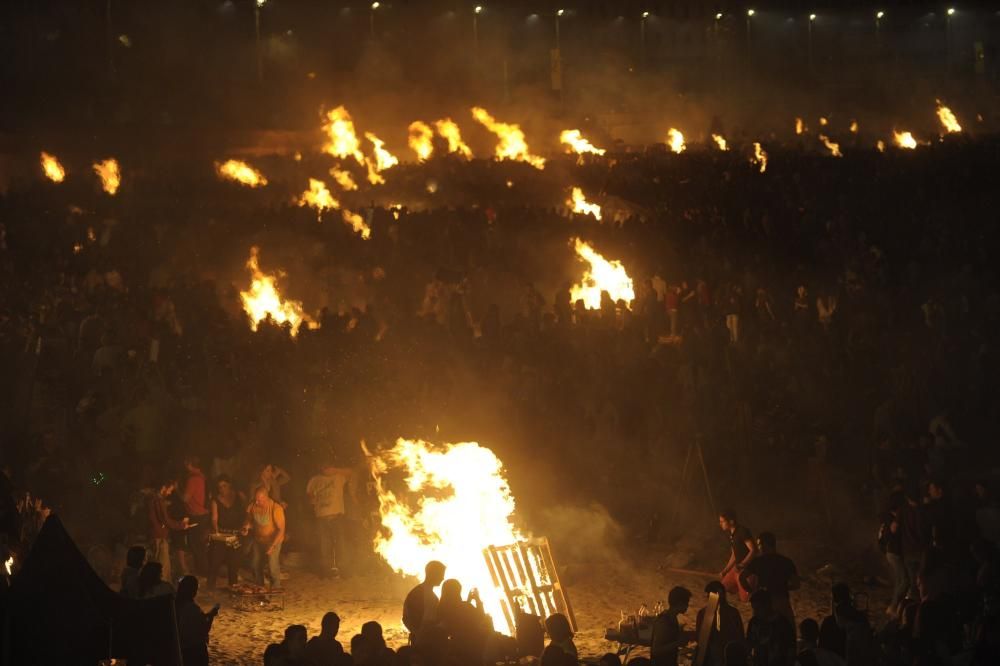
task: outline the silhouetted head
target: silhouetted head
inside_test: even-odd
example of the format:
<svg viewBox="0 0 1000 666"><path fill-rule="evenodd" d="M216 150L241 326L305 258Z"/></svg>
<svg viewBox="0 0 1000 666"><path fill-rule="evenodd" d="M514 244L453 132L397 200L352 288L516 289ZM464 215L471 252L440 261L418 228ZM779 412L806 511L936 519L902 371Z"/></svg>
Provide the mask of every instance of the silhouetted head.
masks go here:
<svg viewBox="0 0 1000 666"><path fill-rule="evenodd" d="M425 567L425 581L429 583L433 587L440 585L444 579L446 568L444 564L435 560L427 563Z"/></svg>
<svg viewBox="0 0 1000 666"><path fill-rule="evenodd" d="M569 622L566 616L560 613L556 613L546 617L545 624L546 631L553 642L560 643L572 639L573 633Z"/></svg>
<svg viewBox="0 0 1000 666"><path fill-rule="evenodd" d="M670 609L676 609L679 613L683 613L687 611L692 594L688 589L681 586L676 586L668 592L668 605Z"/></svg>
<svg viewBox="0 0 1000 666"><path fill-rule="evenodd" d="M341 621L339 616L333 611L325 613L321 621L321 633L324 637L335 638L339 631Z"/></svg>
<svg viewBox="0 0 1000 666"><path fill-rule="evenodd" d="M126 562L127 566L136 569L140 569L144 564L146 556L146 549L142 546L133 546L128 549L126 557Z"/></svg>
<svg viewBox="0 0 1000 666"><path fill-rule="evenodd" d="M176 592L176 602L180 603L194 600L197 594L199 585L198 580L195 576L186 575L179 581Z"/></svg>

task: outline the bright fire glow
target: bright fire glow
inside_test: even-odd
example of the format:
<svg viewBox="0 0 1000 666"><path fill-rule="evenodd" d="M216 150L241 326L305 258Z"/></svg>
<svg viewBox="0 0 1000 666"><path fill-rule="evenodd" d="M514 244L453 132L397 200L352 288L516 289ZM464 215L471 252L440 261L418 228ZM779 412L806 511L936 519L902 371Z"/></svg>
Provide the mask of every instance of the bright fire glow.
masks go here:
<svg viewBox="0 0 1000 666"><path fill-rule="evenodd" d="M40 155L40 162L46 177L52 181L60 184L65 179L66 171L60 163L57 158L43 151Z"/></svg>
<svg viewBox="0 0 1000 666"><path fill-rule="evenodd" d="M309 190L305 191L300 197L297 202L299 206L310 206L317 210L318 216L320 218L324 210L335 209L340 207L340 202L333 198L325 183L321 180L309 178Z"/></svg>
<svg viewBox="0 0 1000 666"><path fill-rule="evenodd" d="M728 145L726 139L722 135L716 134L711 134L712 138L719 150L724 151L728 151Z"/></svg>
<svg viewBox="0 0 1000 666"><path fill-rule="evenodd" d="M252 281L249 290L240 292L244 310L250 318L251 329L256 332L261 321L269 317L279 325L289 324L292 337L296 337L300 328L304 322L310 329L318 328L318 324L304 312L301 301L283 300L277 288L275 276L265 274L260 270L258 261L259 247L253 246L250 251L251 253L246 265L250 272Z"/></svg>
<svg viewBox="0 0 1000 666"><path fill-rule="evenodd" d="M859 125L857 121L856 120L852 120L849 127L849 131L854 134L857 134L859 129Z"/></svg>
<svg viewBox="0 0 1000 666"><path fill-rule="evenodd" d="M606 290L613 301L625 300L629 307L635 298L633 282L626 272L621 262L617 260L606 260L587 243L576 237L574 241L575 251L580 259L589 264L580 283L571 287L571 302L582 300L587 309L599 309L601 305L601 293Z"/></svg>
<svg viewBox="0 0 1000 666"><path fill-rule="evenodd" d="M885 142L881 139L876 142L876 148L880 153L884 153L885 149Z"/></svg>
<svg viewBox="0 0 1000 666"><path fill-rule="evenodd" d="M949 107L943 105L940 100L936 100L937 106L937 115L942 125L947 133L957 133L962 131L962 127L958 122L956 117Z"/></svg>
<svg viewBox="0 0 1000 666"><path fill-rule="evenodd" d="M795 131L796 135L801 135L805 130L805 126L803 120L799 117L795 117Z"/></svg>
<svg viewBox="0 0 1000 666"><path fill-rule="evenodd" d="M384 171L398 164L398 159L384 148L384 142L372 133L366 131L365 136L373 145L373 151L375 158L374 162L367 158L365 162L368 172L368 180L373 185L384 184L386 180L379 174Z"/></svg>
<svg viewBox="0 0 1000 666"><path fill-rule="evenodd" d="M102 189L107 193L111 195L115 195L120 185L120 170L118 162L113 158L108 158L101 162L93 164L93 170L99 177L102 183Z"/></svg>
<svg viewBox="0 0 1000 666"><path fill-rule="evenodd" d="M820 116L819 121L820 126L826 126L828 123L828 119L825 117L821 117Z"/></svg>
<svg viewBox="0 0 1000 666"><path fill-rule="evenodd" d="M367 171L367 179L371 185L378 185L383 184L387 181L379 173L377 167L376 162L368 158L366 158L364 163Z"/></svg>
<svg viewBox="0 0 1000 666"><path fill-rule="evenodd" d="M458 153L467 159L471 159L473 155L471 149L462 140L460 129L456 123L449 118L445 118L436 122L436 128L438 132L448 143L448 149L450 153Z"/></svg>
<svg viewBox="0 0 1000 666"><path fill-rule="evenodd" d="M357 233L365 240L369 239L371 235L371 229L365 222L364 218L359 214L346 210L342 211L342 213L344 222L348 224Z"/></svg>
<svg viewBox="0 0 1000 666"><path fill-rule="evenodd" d="M567 201L567 205L572 207L573 213L585 214L592 214L598 220L602 220L600 205L587 202L581 188L577 187L573 187L571 193L571 198Z"/></svg>
<svg viewBox="0 0 1000 666"><path fill-rule="evenodd" d="M329 173L344 191L353 191L358 189L358 186L350 172L335 167L330 169Z"/></svg>
<svg viewBox="0 0 1000 666"><path fill-rule="evenodd" d="M754 156L751 160L751 163L758 165L760 173L765 173L767 166L767 153L762 148L760 142L754 142Z"/></svg>
<svg viewBox="0 0 1000 666"><path fill-rule="evenodd" d="M446 577L460 580L466 591L474 587L478 589L486 611L496 622L504 619L499 597L484 559L483 550L490 545L509 545L524 539L512 522L515 505L501 462L492 451L474 442L434 445L423 441L401 439L390 449L368 453L379 502L381 528L375 539L375 549L394 571L404 575L422 577L426 563L435 559L447 565Z"/></svg>
<svg viewBox="0 0 1000 666"><path fill-rule="evenodd" d="M7 575L11 577L12 573L14 562L14 558L11 554L4 563L5 570Z"/></svg>
<svg viewBox="0 0 1000 666"><path fill-rule="evenodd" d="M327 113L327 121L322 127L328 138L328 142L323 149L328 154L341 158L353 157L359 163L364 163L364 157L360 149L360 142L355 131L354 125L350 115L344 106L340 106Z"/></svg>
<svg viewBox="0 0 1000 666"><path fill-rule="evenodd" d="M219 177L235 181L249 187L254 188L264 186L268 182L261 172L257 170L244 161L230 159L223 163L216 163L216 169Z"/></svg>
<svg viewBox="0 0 1000 666"><path fill-rule="evenodd" d="M686 149L685 140L683 134L678 130L674 128L670 128L668 131L668 144L672 152L679 154Z"/></svg>
<svg viewBox="0 0 1000 666"><path fill-rule="evenodd" d="M434 133L431 127L422 121L415 121L410 124L408 129L409 135L408 139L409 147L417 154L418 160L423 161L427 160L433 152L433 141Z"/></svg>
<svg viewBox="0 0 1000 666"><path fill-rule="evenodd" d="M498 137L499 141L495 149L495 155L498 160L514 160L526 162L538 169L544 169L545 162L543 158L531 154L525 139L525 135L518 125L499 122L487 111L479 106L472 109L472 114L475 119Z"/></svg>
<svg viewBox="0 0 1000 666"><path fill-rule="evenodd" d="M560 142L569 146L571 151L581 155L585 153L600 155L604 155L606 151L592 145L589 141L582 137L583 136L579 129L563 130L560 135Z"/></svg>
<svg viewBox="0 0 1000 666"><path fill-rule="evenodd" d="M895 145L900 148L907 149L915 149L917 146L917 142L910 131L893 131L893 137Z"/></svg>
<svg viewBox="0 0 1000 666"><path fill-rule="evenodd" d="M840 150L839 144L832 142L829 138L824 135L820 134L818 137L819 139L825 146L829 151L832 156L837 157L842 157L842 154Z"/></svg>

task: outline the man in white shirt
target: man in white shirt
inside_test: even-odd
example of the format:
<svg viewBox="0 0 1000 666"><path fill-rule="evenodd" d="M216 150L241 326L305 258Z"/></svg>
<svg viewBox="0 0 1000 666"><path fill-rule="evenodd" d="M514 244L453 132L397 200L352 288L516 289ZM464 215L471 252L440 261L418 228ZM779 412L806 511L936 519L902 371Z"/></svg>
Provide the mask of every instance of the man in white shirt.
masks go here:
<svg viewBox="0 0 1000 666"><path fill-rule="evenodd" d="M314 508L320 545L320 575L324 577L332 575L337 576L344 565L345 488L350 480L353 471L348 468L338 468L330 463L321 468L321 473L309 479L306 489L307 495Z"/></svg>

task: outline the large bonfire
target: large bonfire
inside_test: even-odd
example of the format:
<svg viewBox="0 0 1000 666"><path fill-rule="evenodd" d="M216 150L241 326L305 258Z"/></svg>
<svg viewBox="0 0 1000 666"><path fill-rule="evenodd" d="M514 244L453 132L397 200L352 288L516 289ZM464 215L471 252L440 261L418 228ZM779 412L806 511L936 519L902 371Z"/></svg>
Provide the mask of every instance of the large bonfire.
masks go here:
<svg viewBox="0 0 1000 666"><path fill-rule="evenodd" d="M422 441L399 438L392 448L372 452L367 450L378 496L381 528L374 542L375 549L395 572L420 578L428 561L437 560L446 564L448 578L458 579L466 589L477 588L485 608L500 629L503 620L500 592L495 586L484 558L484 549L492 545L508 545L523 540L524 536L513 524L515 505L501 462L492 451L474 442L435 445Z"/></svg>
<svg viewBox="0 0 1000 666"><path fill-rule="evenodd" d="M635 298L633 282L626 272L622 263L617 260L608 260L594 250L592 246L577 237L574 241L574 248L580 260L588 264L581 281L571 287L571 302L582 300L586 309L599 309L601 305L602 292L607 291L613 301L624 300L629 307Z"/></svg>

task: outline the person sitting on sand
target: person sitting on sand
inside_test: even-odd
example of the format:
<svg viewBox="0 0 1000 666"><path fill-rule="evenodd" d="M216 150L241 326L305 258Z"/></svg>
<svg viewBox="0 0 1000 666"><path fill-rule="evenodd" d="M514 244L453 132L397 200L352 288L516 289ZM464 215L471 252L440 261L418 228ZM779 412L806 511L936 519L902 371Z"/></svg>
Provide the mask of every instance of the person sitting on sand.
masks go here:
<svg viewBox="0 0 1000 666"><path fill-rule="evenodd" d="M340 626L340 617L334 612L328 612L322 617L320 634L311 638L308 642L305 652L306 658L315 666L347 666L350 662L350 657L346 655L340 642L336 639Z"/></svg>
<svg viewBox="0 0 1000 666"><path fill-rule="evenodd" d="M183 663L187 666L208 666L208 639L212 624L219 611L218 603L207 613L203 612L195 601L198 590L198 578L189 575L182 578L178 585L175 602L178 636L183 658Z"/></svg>
<svg viewBox="0 0 1000 666"><path fill-rule="evenodd" d="M170 595L174 592L174 587L162 579L163 566L158 562L152 561L144 564L140 572L137 586L138 598L147 598Z"/></svg>
<svg viewBox="0 0 1000 666"><path fill-rule="evenodd" d="M479 602L478 593L473 589L467 601L462 601L460 581L450 579L443 582L441 589L441 596L438 607L438 623L447 633L450 643L450 653L455 660L464 664L480 663L482 661L489 627L487 618L480 607L473 605L473 601Z"/></svg>
<svg viewBox="0 0 1000 666"><path fill-rule="evenodd" d="M120 594L127 598L138 598L139 594L138 587L139 575L145 561L146 555L146 549L142 546L133 546L128 549L126 557L126 566L122 569L121 577Z"/></svg>
<svg viewBox="0 0 1000 666"><path fill-rule="evenodd" d="M546 618L545 623L545 628L550 638L549 647L554 646L560 649L576 661L578 658L578 652L573 639L574 635L569 622L566 616L560 613L555 613Z"/></svg>
<svg viewBox="0 0 1000 666"><path fill-rule="evenodd" d="M307 644L307 629L304 625L297 624L290 625L285 629L283 642L280 644L281 650L281 656L284 666L311 666L311 663L306 656L305 652Z"/></svg>
<svg viewBox="0 0 1000 666"><path fill-rule="evenodd" d="M443 563L436 561L429 561L425 567L425 576L424 581L417 585L409 592L404 601L402 622L410 633L410 642L415 645L418 641L420 632L434 623L437 616L438 598L434 591L444 580L446 568Z"/></svg>

